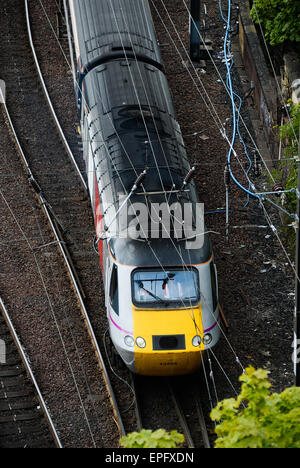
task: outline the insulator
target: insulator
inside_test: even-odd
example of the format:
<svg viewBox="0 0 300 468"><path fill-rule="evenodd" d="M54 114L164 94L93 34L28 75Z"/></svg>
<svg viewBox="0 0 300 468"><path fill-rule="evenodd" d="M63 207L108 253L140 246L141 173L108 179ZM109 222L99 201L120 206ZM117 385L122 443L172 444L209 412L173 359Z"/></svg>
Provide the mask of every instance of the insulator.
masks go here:
<svg viewBox="0 0 300 468"><path fill-rule="evenodd" d="M141 174L140 174L135 182L134 186L137 188L141 185L146 176L147 172L145 169Z"/></svg>
<svg viewBox="0 0 300 468"><path fill-rule="evenodd" d="M185 178L184 181L183 185L186 186L193 178L196 170L194 166L189 172Z"/></svg>
<svg viewBox="0 0 300 468"><path fill-rule="evenodd" d="M230 184L230 174L228 166L226 164L224 172L224 180L225 186L229 186Z"/></svg>
<svg viewBox="0 0 300 468"><path fill-rule="evenodd" d="M280 183L276 183L272 188L272 191L275 192L279 192L284 190L284 189ZM275 197L279 197L282 195L279 193L275 195L277 196Z"/></svg>

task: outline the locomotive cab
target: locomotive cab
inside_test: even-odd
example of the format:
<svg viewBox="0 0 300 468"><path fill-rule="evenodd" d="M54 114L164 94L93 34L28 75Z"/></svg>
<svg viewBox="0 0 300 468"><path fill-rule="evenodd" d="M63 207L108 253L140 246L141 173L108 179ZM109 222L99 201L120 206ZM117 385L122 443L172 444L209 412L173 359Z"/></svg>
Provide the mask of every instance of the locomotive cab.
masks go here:
<svg viewBox="0 0 300 468"><path fill-rule="evenodd" d="M111 257L111 264L107 284L107 309L110 328L110 334L114 346L128 368L133 372L146 375L172 375L194 373L201 365L204 350L215 345L219 338L216 277L214 264L212 260L202 265L189 266L155 267L138 267L119 264ZM212 291L210 298L201 291Z"/></svg>

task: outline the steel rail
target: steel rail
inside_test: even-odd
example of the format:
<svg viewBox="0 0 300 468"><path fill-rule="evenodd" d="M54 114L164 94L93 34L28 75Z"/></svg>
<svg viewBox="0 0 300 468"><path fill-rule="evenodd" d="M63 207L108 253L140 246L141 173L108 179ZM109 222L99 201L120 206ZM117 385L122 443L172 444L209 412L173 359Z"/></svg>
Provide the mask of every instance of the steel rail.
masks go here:
<svg viewBox="0 0 300 468"><path fill-rule="evenodd" d="M97 360L104 378L106 386L112 406L114 412L115 420L119 430L121 436L126 435L122 420L121 415L119 411L117 401L113 391L112 387L105 365L97 340L92 326L80 291L70 264L65 251L66 247L62 243L60 239L59 234L56 229L53 222L50 214L45 203L43 203L43 207L60 249L67 267L74 288L78 297L84 321L95 351Z"/></svg>
<svg viewBox="0 0 300 468"><path fill-rule="evenodd" d="M196 448L196 444L193 438L192 433L190 428L191 426L187 419L176 390L176 384L167 377L163 377L160 384L164 383L169 392L178 419L185 438L185 441L189 448ZM203 447L206 448L211 448L210 442L207 429L202 407L200 399L198 395L194 394L193 402L194 400L195 415L197 416L202 439ZM137 430L141 431L143 427L143 423L142 408L140 403L139 388L140 383L139 382L137 376L132 374L131 377L131 383L135 397L135 413Z"/></svg>
<svg viewBox="0 0 300 468"><path fill-rule="evenodd" d="M47 207L47 203L42 194L37 192L36 191L37 196L47 218L60 250L64 260L73 286L77 295L80 305L82 315L96 354L97 361L102 372L113 410L115 418L115 421L118 427L121 436L126 435L124 427L117 403L104 362L95 334L90 321L88 315L81 293L67 255L65 246L61 239L52 219L49 209ZM21 157L24 164L28 172L28 175L35 180L26 157L24 153L12 122L9 112L5 103L4 104L4 108Z"/></svg>
<svg viewBox="0 0 300 468"><path fill-rule="evenodd" d="M198 417L204 445L205 448L211 448L207 429L204 416L202 406L199 397L195 396L195 400L196 404Z"/></svg>
<svg viewBox="0 0 300 468"><path fill-rule="evenodd" d="M50 211L47 206L47 203L42 193L37 190L36 191L37 196L47 218L56 240L66 265L70 279L78 298L82 315L94 349L99 367L101 371L112 407L114 415L114 419L121 436L127 435L126 434L117 402L109 377L97 340L86 309L80 289L76 280L74 272L69 261L66 247L61 240L60 235L53 222ZM28 177L35 182L35 179L21 145L17 135L7 107L5 101L3 105L12 132L16 142L18 150L22 159L24 165L28 173ZM27 0L25 0L27 23L30 31L28 4ZM47 98L50 108L53 109L53 105L47 92ZM43 83L45 83L41 75L38 62L36 62L38 66L39 75ZM30 41L33 48L32 38L31 31L30 34ZM59 124L60 132L63 132ZM35 53L35 60L37 61L37 57ZM43 91L47 91L45 86ZM74 164L77 166L74 159Z"/></svg>
<svg viewBox="0 0 300 468"><path fill-rule="evenodd" d="M57 116L51 101L44 79L42 74L37 56L34 45L32 37L29 11L28 4L28 0L25 0L26 20L29 40L36 67L43 90L49 107L56 126L58 130L60 137L65 147L67 153L71 161L74 165L86 193L88 195L88 190L87 185L79 168L76 162L67 140L65 136Z"/></svg>
<svg viewBox="0 0 300 468"><path fill-rule="evenodd" d="M167 383L176 412L179 419L180 424L184 433L185 439L187 443L189 448L195 448L195 445L184 413L178 398L177 399L176 393L169 379L167 379Z"/></svg>
<svg viewBox="0 0 300 468"><path fill-rule="evenodd" d="M133 389L135 401L135 411L137 427L138 431L141 431L143 428L142 417L141 410L138 398L138 395L136 381L136 377L135 375L131 373L130 375L131 379L131 384Z"/></svg>
<svg viewBox="0 0 300 468"><path fill-rule="evenodd" d="M32 370L16 331L13 325L8 312L1 297L0 298L0 307L2 311L2 314L9 329L11 334L19 353L27 373L27 374L35 389L38 399L54 440L55 444L57 448L63 448L57 432L49 412L46 404Z"/></svg>
<svg viewBox="0 0 300 468"><path fill-rule="evenodd" d="M195 446L184 412L180 403L179 399L176 394L176 390L168 378L167 380L167 384L178 416L188 444L190 448L194 448ZM194 393L194 400L201 433L203 442L204 448L211 448L207 429L202 407L200 399L198 395Z"/></svg>

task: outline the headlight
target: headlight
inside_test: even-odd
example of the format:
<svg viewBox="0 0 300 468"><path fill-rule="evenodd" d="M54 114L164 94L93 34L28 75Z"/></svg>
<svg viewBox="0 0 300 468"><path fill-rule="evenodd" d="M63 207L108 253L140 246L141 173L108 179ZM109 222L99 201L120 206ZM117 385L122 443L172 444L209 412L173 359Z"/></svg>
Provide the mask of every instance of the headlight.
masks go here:
<svg viewBox="0 0 300 468"><path fill-rule="evenodd" d="M208 333L204 335L203 338L203 342L205 345L209 345L212 341L212 335Z"/></svg>
<svg viewBox="0 0 300 468"><path fill-rule="evenodd" d="M132 347L134 346L134 338L132 336L128 335L124 337L124 341L127 346Z"/></svg>
<svg viewBox="0 0 300 468"><path fill-rule="evenodd" d="M146 344L145 340L142 337L138 337L136 340L136 345L140 348L145 348Z"/></svg>
<svg viewBox="0 0 300 468"><path fill-rule="evenodd" d="M192 343L194 347L199 347L201 343L201 337L198 335L197 335L192 339Z"/></svg>

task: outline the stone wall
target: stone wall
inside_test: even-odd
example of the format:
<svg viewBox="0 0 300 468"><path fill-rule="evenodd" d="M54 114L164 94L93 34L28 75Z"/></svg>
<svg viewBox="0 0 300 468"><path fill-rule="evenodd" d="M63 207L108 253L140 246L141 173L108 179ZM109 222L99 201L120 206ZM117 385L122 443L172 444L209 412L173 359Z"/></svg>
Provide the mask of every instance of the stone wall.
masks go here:
<svg viewBox="0 0 300 468"><path fill-rule="evenodd" d="M300 100L300 58L296 52L291 51L284 54L284 64L282 78L282 83L283 95L286 100L292 98L294 105L299 104Z"/></svg>
<svg viewBox="0 0 300 468"><path fill-rule="evenodd" d="M262 123L268 147L272 158L277 159L279 144L272 128L278 123L278 109L279 103L277 95L277 88L275 80L271 74L267 65L255 27L250 15L250 9L248 1L241 3L240 12L239 24L240 22L239 35L240 47L245 69L248 75L249 80L253 81L254 87L254 101Z"/></svg>

